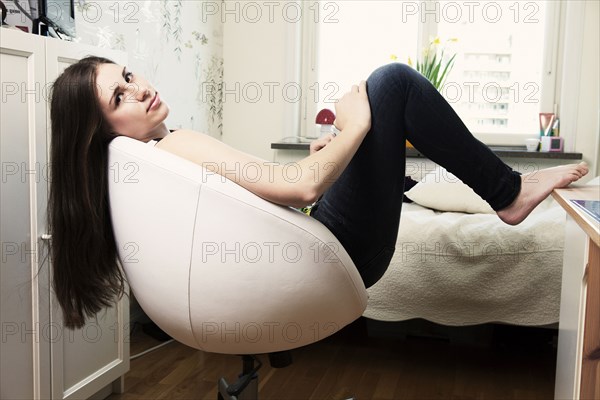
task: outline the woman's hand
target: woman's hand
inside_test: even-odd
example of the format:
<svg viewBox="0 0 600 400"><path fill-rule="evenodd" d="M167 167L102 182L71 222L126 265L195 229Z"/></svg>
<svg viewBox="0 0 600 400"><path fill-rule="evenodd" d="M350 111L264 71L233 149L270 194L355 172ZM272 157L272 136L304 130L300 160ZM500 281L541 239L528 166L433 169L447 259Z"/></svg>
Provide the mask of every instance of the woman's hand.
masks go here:
<svg viewBox="0 0 600 400"><path fill-rule="evenodd" d="M359 85L353 85L350 92L346 93L335 105L336 113L336 117L334 124L339 130L343 130L347 128L358 129L361 133L365 133L370 129L371 123L371 116L366 87L366 81L361 81Z"/></svg>
<svg viewBox="0 0 600 400"><path fill-rule="evenodd" d="M328 134L316 140L315 140L310 143L310 154L312 155L326 146L332 141L334 137L333 134Z"/></svg>

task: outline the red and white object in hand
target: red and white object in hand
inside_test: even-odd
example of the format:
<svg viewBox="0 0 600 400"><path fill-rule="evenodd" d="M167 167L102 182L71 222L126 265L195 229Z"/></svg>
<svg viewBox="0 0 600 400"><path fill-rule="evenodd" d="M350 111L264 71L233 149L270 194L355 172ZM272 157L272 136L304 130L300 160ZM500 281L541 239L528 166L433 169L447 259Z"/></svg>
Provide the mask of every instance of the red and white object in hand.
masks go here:
<svg viewBox="0 0 600 400"><path fill-rule="evenodd" d="M331 110L327 109L323 109L316 115L317 133L319 137L320 137L326 134L332 134L335 136L340 132L334 125L335 118L335 114Z"/></svg>

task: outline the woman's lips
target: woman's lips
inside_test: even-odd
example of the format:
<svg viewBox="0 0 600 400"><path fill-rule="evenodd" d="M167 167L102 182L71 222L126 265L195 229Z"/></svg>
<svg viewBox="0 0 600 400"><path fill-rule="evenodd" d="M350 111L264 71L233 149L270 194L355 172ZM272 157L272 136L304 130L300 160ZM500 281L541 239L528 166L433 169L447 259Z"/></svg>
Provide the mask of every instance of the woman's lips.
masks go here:
<svg viewBox="0 0 600 400"><path fill-rule="evenodd" d="M159 96L158 92L156 92L154 97L147 111L150 111L155 109L161 104L161 100Z"/></svg>

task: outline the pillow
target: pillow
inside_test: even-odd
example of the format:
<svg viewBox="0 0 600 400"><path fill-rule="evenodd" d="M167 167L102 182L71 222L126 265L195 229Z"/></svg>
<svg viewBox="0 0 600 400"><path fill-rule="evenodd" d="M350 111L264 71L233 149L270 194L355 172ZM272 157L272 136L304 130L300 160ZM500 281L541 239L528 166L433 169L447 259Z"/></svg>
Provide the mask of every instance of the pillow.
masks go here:
<svg viewBox="0 0 600 400"><path fill-rule="evenodd" d="M411 176L405 176L404 187L404 192L406 192L413 188L418 182L414 180ZM409 203L413 203L413 201L404 195L403 198L403 202Z"/></svg>
<svg viewBox="0 0 600 400"><path fill-rule="evenodd" d="M488 214L495 214L495 212L487 202L486 202L469 187L441 166L437 166L435 170L425 175L421 181L411 189L405 193L405 196L421 206L441 211L461 212L475 214L479 213Z"/></svg>

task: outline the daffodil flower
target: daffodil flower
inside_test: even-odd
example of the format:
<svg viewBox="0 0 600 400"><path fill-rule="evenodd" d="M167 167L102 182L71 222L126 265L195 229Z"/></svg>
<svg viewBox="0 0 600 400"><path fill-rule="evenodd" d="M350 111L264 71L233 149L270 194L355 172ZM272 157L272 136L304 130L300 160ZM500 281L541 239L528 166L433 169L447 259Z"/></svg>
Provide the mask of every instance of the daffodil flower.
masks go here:
<svg viewBox="0 0 600 400"><path fill-rule="evenodd" d="M456 52L449 57L445 54L447 42L457 42L458 38L453 38L447 39L444 45L439 49L442 41L439 36L432 39L430 36L430 41L428 45L422 49L421 57L417 57L416 66L410 57L408 57L407 64L419 72L429 80L437 90L441 91L443 87L445 80L453 67L456 54ZM393 61L397 61L398 57L392 53L389 58Z"/></svg>
<svg viewBox="0 0 600 400"><path fill-rule="evenodd" d="M414 68L429 80L435 88L441 91L443 87L445 79L452 69L456 55L455 53L451 57L445 56L446 44L449 42L455 42L459 40L456 38L447 39L440 51L441 40L438 36L433 39L430 38L429 45L423 48L421 57L416 59L416 67L414 66L411 57L408 58L408 65Z"/></svg>

